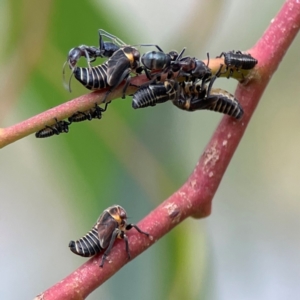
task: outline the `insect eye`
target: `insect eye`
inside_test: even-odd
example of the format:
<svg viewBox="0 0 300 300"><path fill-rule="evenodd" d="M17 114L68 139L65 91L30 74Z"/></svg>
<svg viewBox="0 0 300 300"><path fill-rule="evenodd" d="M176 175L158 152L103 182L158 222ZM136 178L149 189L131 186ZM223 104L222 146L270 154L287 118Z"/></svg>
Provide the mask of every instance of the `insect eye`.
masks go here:
<svg viewBox="0 0 300 300"><path fill-rule="evenodd" d="M78 48L74 48L70 50L68 56L69 63L73 68L76 64L76 63L78 60L81 54L81 50Z"/></svg>
<svg viewBox="0 0 300 300"><path fill-rule="evenodd" d="M175 60L178 56L178 53L175 51L170 51L169 54L171 58L171 60Z"/></svg>
<svg viewBox="0 0 300 300"><path fill-rule="evenodd" d="M139 60L140 58L140 52L137 50L133 50L133 55L135 59L135 60Z"/></svg>
<svg viewBox="0 0 300 300"><path fill-rule="evenodd" d="M125 212L123 211L121 211L119 215L122 220L126 219L127 217Z"/></svg>

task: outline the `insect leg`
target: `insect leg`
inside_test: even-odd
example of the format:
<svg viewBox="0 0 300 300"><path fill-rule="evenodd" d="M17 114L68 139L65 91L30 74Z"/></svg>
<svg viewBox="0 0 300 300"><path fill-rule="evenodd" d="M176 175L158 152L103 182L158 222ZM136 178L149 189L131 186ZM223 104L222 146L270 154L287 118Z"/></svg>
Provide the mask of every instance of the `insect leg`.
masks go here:
<svg viewBox="0 0 300 300"><path fill-rule="evenodd" d="M220 52L222 53L218 56L215 57L217 58L221 58L223 55L225 58L226 52Z"/></svg>
<svg viewBox="0 0 300 300"><path fill-rule="evenodd" d="M159 51L164 52L158 45L154 44L139 44L139 46L147 46L152 47L150 46L156 47Z"/></svg>
<svg viewBox="0 0 300 300"><path fill-rule="evenodd" d="M99 29L99 39L102 39L102 36L104 36L110 39L118 45L120 46L124 46L127 44L122 41L122 40L115 36L102 29Z"/></svg>
<svg viewBox="0 0 300 300"><path fill-rule="evenodd" d="M101 264L99 265L102 269L104 264L104 263L106 259L106 258L109 254L118 235L119 234L119 230L120 229L116 228L113 233L111 237L110 242L108 247L105 251L102 257Z"/></svg>
<svg viewBox="0 0 300 300"><path fill-rule="evenodd" d="M124 233L122 237L124 239L125 243L125 248L129 261L131 258L129 247L128 238L126 234Z"/></svg>
<svg viewBox="0 0 300 300"><path fill-rule="evenodd" d="M150 235L150 234L141 230L137 225L133 224L129 224L126 226L126 230L131 230L129 229L135 228L138 232L147 236L148 238Z"/></svg>

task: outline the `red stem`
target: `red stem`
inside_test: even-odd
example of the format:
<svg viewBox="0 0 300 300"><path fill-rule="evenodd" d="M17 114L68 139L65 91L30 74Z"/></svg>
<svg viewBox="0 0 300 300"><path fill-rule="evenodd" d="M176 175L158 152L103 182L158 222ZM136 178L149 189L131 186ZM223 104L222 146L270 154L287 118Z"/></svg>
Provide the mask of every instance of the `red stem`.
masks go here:
<svg viewBox="0 0 300 300"><path fill-rule="evenodd" d="M155 209L138 224L140 228L153 236L152 240L141 235L133 230L128 234L130 249L133 259L183 220L190 216L201 218L208 216L211 211L211 202L229 163L243 135L261 96L273 74L297 33L300 25L300 0L287 0L262 37L249 52L258 60L258 64L253 73L253 80L247 85L238 85L236 92L236 97L241 103L244 108L245 113L242 121L236 121L228 116L224 116L187 182L176 192ZM95 256L63 280L40 295L37 299L52 300L73 300L83 299L120 269L127 261L124 245L121 240L115 244L109 256L110 264L108 260L103 269L99 268L100 255Z"/></svg>

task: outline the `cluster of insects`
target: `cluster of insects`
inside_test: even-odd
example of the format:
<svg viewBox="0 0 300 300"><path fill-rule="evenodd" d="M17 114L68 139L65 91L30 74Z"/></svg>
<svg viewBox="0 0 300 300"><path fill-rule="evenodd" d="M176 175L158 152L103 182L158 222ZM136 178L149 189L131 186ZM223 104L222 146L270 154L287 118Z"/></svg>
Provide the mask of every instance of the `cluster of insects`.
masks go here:
<svg viewBox="0 0 300 300"><path fill-rule="evenodd" d="M232 76L234 72L253 69L257 63L256 59L249 54L237 51L222 52L217 58L225 57L218 71L213 71L209 66L209 55L206 63L194 57L184 56L185 48L180 52L175 51L165 52L158 45L150 44L140 44L139 47L154 47L159 51L150 51L141 55L139 50L135 46L128 45L117 37L101 29L99 29L99 46L93 46L81 45L70 50L63 68L63 77L65 77L65 68L67 64L72 71L67 88L71 91L71 80L73 76L84 86L90 90L98 90L107 88L103 101L104 109L97 104L87 111L79 111L69 117L68 121L55 119L55 124L46 126L35 134L38 139L69 132L69 126L74 122L80 122L86 120L101 119L108 106L107 97L125 80L121 98L125 98L126 92L131 80L132 76L137 76L143 73L147 76L148 82L138 87L132 98L132 107L136 109L151 106L169 101L179 108L186 111L210 110L226 114L236 119L241 119L243 115L243 109L237 99L227 91L212 87L217 78L226 73L228 78ZM80 67L76 64L82 56L87 60L87 67ZM106 62L96 66L90 64L98 58L107 58ZM166 79L161 80L162 76Z"/></svg>
<svg viewBox="0 0 300 300"><path fill-rule="evenodd" d="M79 111L70 116L67 120L55 120L55 124L46 126L35 134L37 138L44 138L68 132L70 124L87 120L100 119L110 103L107 99L110 93L116 89L121 83L125 81L122 92L122 98L125 98L127 88L131 83L132 76L138 76L144 73L148 80L145 84L138 86L136 91L132 96L132 108L137 109L152 106L169 101L178 108L186 111L209 110L226 114L236 119L241 119L244 112L238 100L230 93L219 88L213 88L215 81L222 75L226 74L229 79L234 73L253 69L258 61L250 55L239 51L222 52L216 59L224 57L223 61L218 70L212 70L209 66L210 59L208 54L206 63L194 57L184 55L186 49L184 48L179 52L175 51L165 52L158 45L150 44L140 44L139 47L155 47L157 51L149 51L141 55L137 48L125 43L117 37L103 30L99 30L99 46L93 46L81 45L70 50L66 61L63 67L63 77L65 77L65 67L69 66L71 74L67 87L71 92L71 80L73 76L84 86L90 90L107 89L102 102L104 106L100 107L97 103L87 111ZM76 241L71 241L69 245L71 252L84 257L90 257L98 253L103 252L100 268L104 266L105 261L111 250L117 238L125 241L126 254L130 260L130 255L128 239L126 232L134 227L140 234L150 237L149 233L142 231L137 225L127 223L127 215L125 209L118 205L113 205L105 210L100 216L96 223L86 235ZM90 65L98 58L107 58L105 62L96 66ZM78 67L78 61L83 56L87 62L87 67Z"/></svg>
<svg viewBox="0 0 300 300"><path fill-rule="evenodd" d="M217 78L226 73L228 78L232 76L234 72L240 72L244 70L251 70L257 64L257 60L250 55L239 51L222 52L217 58L224 58L224 62L216 72L209 67L209 54L206 62L190 56L184 56L185 47L179 52L175 51L165 52L158 45L150 44L140 44L139 47L155 47L157 51L149 51L141 55L137 48L125 43L117 37L105 31L99 29L99 46L93 46L81 45L70 50L66 61L63 67L63 75L65 79L65 67L69 66L71 74L67 87L71 92L71 80L73 76L84 86L90 90L108 89L102 101L104 106L100 107L97 103L87 111L79 111L70 116L67 120L55 120L55 124L46 126L35 134L37 138L44 138L68 132L70 124L87 120L100 119L110 103L107 99L110 93L116 89L121 83L125 81L122 92L122 98L125 98L127 88L131 83L132 75L137 76L144 73L147 78L148 82L138 87L132 98L132 108L137 109L152 106L169 101L179 108L186 111L210 110L226 114L236 119L241 119L243 115L243 109L237 99L227 91L213 87ZM126 251L129 260L130 258L129 244L126 232L134 227L140 234L150 237L149 233L142 231L137 225L127 223L127 215L125 209L118 205L113 205L105 210L100 216L96 223L88 233L76 241L71 241L68 246L72 252L83 257L90 257L98 253L103 252L100 268L104 266L105 261L111 250L116 239L124 239ZM105 62L96 66L90 65L98 58L107 58ZM87 62L87 67L78 67L78 61L83 56Z"/></svg>

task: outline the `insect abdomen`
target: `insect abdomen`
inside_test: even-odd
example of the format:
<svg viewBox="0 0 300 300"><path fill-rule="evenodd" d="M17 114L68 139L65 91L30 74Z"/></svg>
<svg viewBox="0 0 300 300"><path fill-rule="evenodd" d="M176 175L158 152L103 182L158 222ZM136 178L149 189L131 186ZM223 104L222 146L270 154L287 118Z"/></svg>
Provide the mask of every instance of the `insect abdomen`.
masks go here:
<svg viewBox="0 0 300 300"><path fill-rule="evenodd" d="M96 227L93 227L87 234L78 240L76 241L70 241L69 246L71 251L76 254L85 257L89 257L94 255L98 253L103 250L100 246L98 235L98 231L97 231Z"/></svg>
<svg viewBox="0 0 300 300"><path fill-rule="evenodd" d="M163 103L170 99L168 94L166 94L166 90L165 86L161 84L160 86L158 85L151 85L145 88L143 88L137 91L133 96L132 102L132 106L134 109L147 107L148 106L154 106L158 103Z"/></svg>
<svg viewBox="0 0 300 300"><path fill-rule="evenodd" d="M242 118L244 112L241 106L238 101L233 95L226 91L221 89L212 89L210 93L209 98L215 96L219 97L218 98L218 99L215 103L215 104L208 108L210 110L226 114L233 117L237 119L241 119L241 116Z"/></svg>
<svg viewBox="0 0 300 300"><path fill-rule="evenodd" d="M94 90L105 88L108 86L107 81L107 65L105 62L104 64L97 66L89 68L85 68L77 67L74 72L74 75L76 79L84 85L87 89Z"/></svg>

